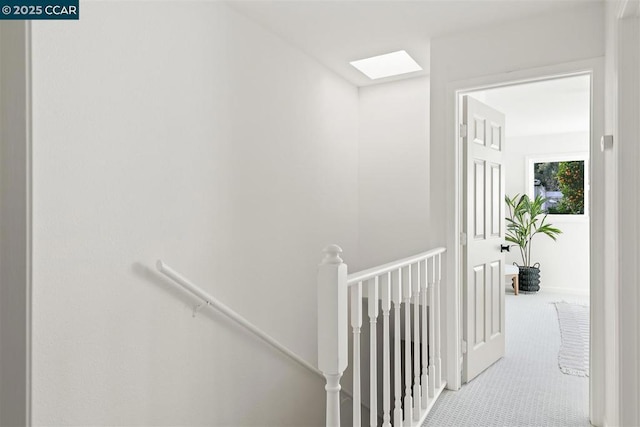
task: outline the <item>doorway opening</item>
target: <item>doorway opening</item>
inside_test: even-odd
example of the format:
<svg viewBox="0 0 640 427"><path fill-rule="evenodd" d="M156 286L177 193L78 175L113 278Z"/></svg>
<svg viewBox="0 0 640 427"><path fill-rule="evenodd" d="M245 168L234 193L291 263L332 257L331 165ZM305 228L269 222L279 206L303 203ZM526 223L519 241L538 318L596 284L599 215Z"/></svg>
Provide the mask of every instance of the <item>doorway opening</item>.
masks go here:
<svg viewBox="0 0 640 427"><path fill-rule="evenodd" d="M512 198L526 194L531 200L538 196L545 200L541 211L548 215L546 222L561 230L562 234L554 240L542 235L534 237L530 259L524 260L517 246L510 241L510 251L505 253L505 265L539 263L541 267L541 291L589 297L590 286L589 267L590 263L589 182L590 138L590 100L591 76L587 74L576 75L469 92L467 95L500 111L506 115L505 140L503 152L506 196Z"/></svg>
<svg viewBox="0 0 640 427"><path fill-rule="evenodd" d="M548 214L547 221L563 231L556 241L539 235L533 239L532 261L541 263L540 291L534 295L515 295L510 284L507 289L501 288L506 294L506 305L516 301L523 303L539 299L548 308L550 302L566 301L589 306L593 272L592 262L591 210L590 185L593 175L591 167L593 141L592 100L593 72L585 71L556 76L506 83L494 83L457 91L457 113L462 125L464 97L469 96L502 112L506 117L504 156L504 192L511 197L525 194L532 198L539 194L545 198L544 214ZM463 382L472 380L464 376L465 360L473 343L467 320L471 312L465 305L465 293L468 289L465 279L466 263L464 239L471 239L467 232L465 220L467 200L464 193L466 181L465 148L460 137L458 151L458 226L460 231L467 234L462 236L457 261L459 284L459 331L462 341L460 370ZM503 265L526 264L516 246L504 256ZM588 419L590 379L584 377L584 412ZM518 325L506 323L506 328L516 329ZM510 345L508 335L505 343L508 355ZM565 179L563 174L569 173L574 179ZM553 396L554 390L549 388L547 395ZM591 372L587 363L586 376ZM487 367L492 365L493 361L486 362ZM587 344L586 354L591 354ZM587 341L590 334L587 326Z"/></svg>

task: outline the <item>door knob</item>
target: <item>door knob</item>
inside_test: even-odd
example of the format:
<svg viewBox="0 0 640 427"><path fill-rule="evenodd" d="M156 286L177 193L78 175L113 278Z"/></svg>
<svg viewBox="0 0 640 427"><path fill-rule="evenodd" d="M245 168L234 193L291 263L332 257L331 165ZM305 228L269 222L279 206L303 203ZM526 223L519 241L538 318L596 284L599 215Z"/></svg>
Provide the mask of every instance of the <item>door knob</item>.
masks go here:
<svg viewBox="0 0 640 427"><path fill-rule="evenodd" d="M500 249L501 252L506 252L504 251L510 252L510 245L501 244Z"/></svg>

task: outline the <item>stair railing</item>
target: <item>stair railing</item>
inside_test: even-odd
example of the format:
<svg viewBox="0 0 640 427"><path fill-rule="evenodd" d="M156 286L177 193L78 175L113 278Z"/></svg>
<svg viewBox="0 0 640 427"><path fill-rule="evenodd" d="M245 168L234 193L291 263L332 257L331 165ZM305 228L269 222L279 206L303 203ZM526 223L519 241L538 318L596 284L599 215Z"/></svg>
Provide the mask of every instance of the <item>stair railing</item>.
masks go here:
<svg viewBox="0 0 640 427"><path fill-rule="evenodd" d="M370 426L378 426L378 399L381 392L382 408L382 427L391 427L392 417L394 427L421 425L445 386L441 376L441 347L440 284L442 276L442 255L446 249L441 247L403 259L349 275L346 265L340 257L342 250L338 245L329 245L324 252L325 256L318 269L318 366L326 380L326 426L335 427L340 426L340 380L348 364L349 335L348 330L350 313L351 338L353 350L353 427L361 427L361 398L360 338L365 297L370 326L369 353L369 400ZM383 319L382 344L382 388L377 388L378 364L377 321L380 310ZM401 360L401 312L404 307L404 361ZM393 305L394 331L390 332L390 315ZM394 403L392 412L391 404L392 374ZM391 340L393 336L393 364L391 360ZM402 391L402 373L405 386Z"/></svg>

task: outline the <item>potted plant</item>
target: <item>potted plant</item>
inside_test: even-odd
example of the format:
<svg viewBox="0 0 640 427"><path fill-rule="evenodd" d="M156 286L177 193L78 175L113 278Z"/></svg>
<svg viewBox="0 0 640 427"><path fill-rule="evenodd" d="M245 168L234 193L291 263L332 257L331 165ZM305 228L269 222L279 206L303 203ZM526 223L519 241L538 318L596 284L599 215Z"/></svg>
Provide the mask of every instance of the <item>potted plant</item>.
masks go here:
<svg viewBox="0 0 640 427"><path fill-rule="evenodd" d="M562 231L545 222L548 214L543 211L543 206L546 199L538 195L532 200L526 195L516 195L512 198L504 197L510 214L506 219L507 223L506 240L513 243L519 247L522 258L522 265L518 265L519 269L519 289L525 292L537 292L540 288L540 264L531 262L533 237L538 234L543 234L555 240Z"/></svg>

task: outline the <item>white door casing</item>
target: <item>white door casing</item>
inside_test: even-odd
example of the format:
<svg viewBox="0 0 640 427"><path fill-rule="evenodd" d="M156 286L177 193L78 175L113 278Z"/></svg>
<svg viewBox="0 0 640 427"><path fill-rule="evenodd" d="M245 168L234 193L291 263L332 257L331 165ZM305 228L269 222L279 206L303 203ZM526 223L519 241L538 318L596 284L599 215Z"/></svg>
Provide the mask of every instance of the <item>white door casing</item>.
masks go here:
<svg viewBox="0 0 640 427"><path fill-rule="evenodd" d="M463 123L466 127L466 134L462 133L464 152L464 202L463 229L466 234L466 244L463 249L463 338L466 343L466 354L464 354L462 380L468 382L505 355L505 346L504 254L500 251L505 235L504 207L505 183L503 156L505 141L505 115L466 95L463 99Z"/></svg>
<svg viewBox="0 0 640 427"><path fill-rule="evenodd" d="M602 57L587 59L504 72L473 77L449 83L447 87L447 98L456 108L450 108L456 113L447 115L443 138L451 142L450 153L454 160L454 170L450 176L454 178L455 202L447 206L446 216L452 220L447 223L447 246L453 248L447 257L444 271L453 282L450 288L446 287L446 346L447 361L445 370L448 390L457 390L461 387L463 358L461 347L463 336L463 258L465 247L460 244L460 234L463 229L463 219L466 215L464 197L464 162L463 138L457 133L462 122L462 97L469 92L524 83L588 73L592 76L591 98L590 193L591 244L590 257L591 357L589 382L590 386L590 419L593 425L604 425L605 397L615 396L615 387L607 391L604 380L608 375L605 369L605 335L617 334L616 328L608 328L604 321L609 306L604 291L612 288L596 285L606 281L605 259L608 255L606 246L602 243L605 239L605 221L603 195L607 190L604 183L605 157L600 151L600 136L606 134L604 123L605 107L604 61Z"/></svg>

